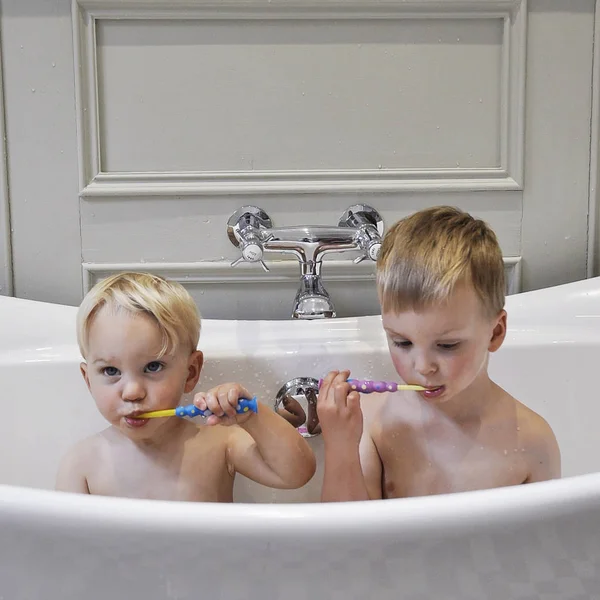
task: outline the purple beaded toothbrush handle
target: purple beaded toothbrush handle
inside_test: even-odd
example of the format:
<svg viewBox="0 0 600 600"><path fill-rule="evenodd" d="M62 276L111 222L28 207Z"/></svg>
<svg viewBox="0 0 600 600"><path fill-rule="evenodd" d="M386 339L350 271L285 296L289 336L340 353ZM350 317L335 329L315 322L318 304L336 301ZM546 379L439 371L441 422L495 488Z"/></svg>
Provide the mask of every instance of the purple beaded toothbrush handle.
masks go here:
<svg viewBox="0 0 600 600"><path fill-rule="evenodd" d="M394 382L376 381L367 380L347 379L348 383L350 384L352 389L366 394L370 393L394 392L398 391L398 384Z"/></svg>
<svg viewBox="0 0 600 600"><path fill-rule="evenodd" d="M403 388L413 388L417 386L410 386L403 384L399 384L395 382L376 381L368 380L348 379L347 381L351 386L352 390L356 390L363 394L389 392L395 392ZM322 384L323 380L319 379L319 388Z"/></svg>

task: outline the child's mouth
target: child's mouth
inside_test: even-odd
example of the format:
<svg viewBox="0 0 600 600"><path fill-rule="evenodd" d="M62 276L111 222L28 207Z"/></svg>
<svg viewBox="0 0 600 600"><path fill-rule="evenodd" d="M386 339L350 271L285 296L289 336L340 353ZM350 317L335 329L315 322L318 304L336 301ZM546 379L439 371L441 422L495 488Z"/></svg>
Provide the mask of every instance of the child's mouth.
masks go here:
<svg viewBox="0 0 600 600"><path fill-rule="evenodd" d="M445 390L445 386L440 386L436 387L432 387L420 392L424 397L428 399L432 399L437 398L443 394Z"/></svg>
<svg viewBox="0 0 600 600"><path fill-rule="evenodd" d="M129 417L124 417L124 419L128 426L135 428L138 428L143 426L150 420L148 419L143 419L133 416L127 416Z"/></svg>

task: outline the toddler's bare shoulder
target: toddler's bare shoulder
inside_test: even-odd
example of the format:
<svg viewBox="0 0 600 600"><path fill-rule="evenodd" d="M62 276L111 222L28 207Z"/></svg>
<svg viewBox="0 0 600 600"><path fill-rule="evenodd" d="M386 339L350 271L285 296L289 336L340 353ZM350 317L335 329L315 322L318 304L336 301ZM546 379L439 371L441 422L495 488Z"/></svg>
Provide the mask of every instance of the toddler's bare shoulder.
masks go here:
<svg viewBox="0 0 600 600"><path fill-rule="evenodd" d="M226 448L232 435L235 435L237 428L241 431L241 427L233 426L226 427L221 425L216 425L210 426L202 424L195 425L195 429L187 432L187 436L189 443L185 444L192 447L194 451L203 452L208 448Z"/></svg>
<svg viewBox="0 0 600 600"><path fill-rule="evenodd" d="M98 463L98 459L106 443L103 437L103 432L92 435L77 442L72 446L69 449L62 459L62 466L71 469L75 469L79 471L89 471L94 465Z"/></svg>

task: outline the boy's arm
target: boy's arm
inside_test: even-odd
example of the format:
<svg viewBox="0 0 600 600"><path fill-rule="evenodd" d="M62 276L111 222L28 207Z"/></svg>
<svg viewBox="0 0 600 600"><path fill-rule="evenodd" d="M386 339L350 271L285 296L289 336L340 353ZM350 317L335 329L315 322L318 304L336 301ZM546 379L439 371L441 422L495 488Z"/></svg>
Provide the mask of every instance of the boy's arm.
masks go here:
<svg viewBox="0 0 600 600"><path fill-rule="evenodd" d="M316 460L312 450L304 438L284 419L266 406L261 404L257 413L241 423L231 431L228 453L229 462L237 472L263 485L281 489L295 489L303 486L313 477L316 467Z"/></svg>
<svg viewBox="0 0 600 600"><path fill-rule="evenodd" d="M195 395L194 404L202 410L209 409L213 414L207 418L206 424L210 426L219 424L227 426L239 425L231 429L226 457L234 470L261 484L274 488L293 489L301 487L311 479L316 469L316 462L314 454L307 442L290 423L263 404L259 404L257 413L247 412L239 415L235 412L240 398L248 398L252 397L246 389L237 383L226 383L213 388L206 393L200 392Z"/></svg>
<svg viewBox="0 0 600 600"><path fill-rule="evenodd" d="M350 371L332 371L324 380L319 393L318 410L324 441L325 453L324 477L321 498L323 502L338 501L356 501L382 498L381 475L382 471L381 462L373 441L363 421L363 416L360 405L360 395L356 392L350 392L350 386L346 382Z"/></svg>
<svg viewBox="0 0 600 600"><path fill-rule="evenodd" d="M321 500L325 502L370 500L382 498L381 480L382 472L381 462L373 441L368 432L364 431L359 446L345 446L325 443L325 455L324 476Z"/></svg>
<svg viewBox="0 0 600 600"><path fill-rule="evenodd" d="M561 477L561 456L559 447L555 436L549 424L542 418L538 416L538 421L535 425L529 450L531 461L530 472L525 483L530 483L544 481L552 479L557 479Z"/></svg>
<svg viewBox="0 0 600 600"><path fill-rule="evenodd" d="M58 471L55 485L55 489L58 491L87 494L90 494L89 488L85 474L84 453L82 453L80 446L76 446L67 453L61 461Z"/></svg>

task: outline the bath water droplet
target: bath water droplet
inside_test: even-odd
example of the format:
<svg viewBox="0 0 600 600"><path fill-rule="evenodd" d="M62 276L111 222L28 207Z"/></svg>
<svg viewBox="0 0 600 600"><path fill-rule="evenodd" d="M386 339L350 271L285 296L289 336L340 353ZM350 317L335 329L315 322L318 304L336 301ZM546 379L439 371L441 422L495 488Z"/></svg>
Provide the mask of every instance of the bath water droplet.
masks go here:
<svg viewBox="0 0 600 600"><path fill-rule="evenodd" d="M508 455L508 450L505 449L504 452L505 455Z"/></svg>
<svg viewBox="0 0 600 600"><path fill-rule="evenodd" d="M52 66L53 68L57 65L56 64L55 62L52 62Z"/></svg>
<svg viewBox="0 0 600 600"><path fill-rule="evenodd" d="M31 90L32 93L35 93L36 91L35 87L34 89L33 87Z"/></svg>

